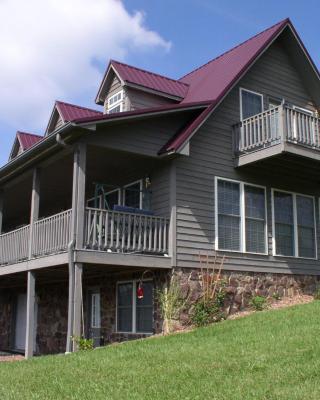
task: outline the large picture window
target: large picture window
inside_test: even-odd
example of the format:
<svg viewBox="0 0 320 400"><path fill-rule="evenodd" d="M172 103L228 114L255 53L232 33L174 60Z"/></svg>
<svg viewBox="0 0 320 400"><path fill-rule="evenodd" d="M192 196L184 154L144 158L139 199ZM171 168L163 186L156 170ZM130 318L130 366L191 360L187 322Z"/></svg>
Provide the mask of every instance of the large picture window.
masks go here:
<svg viewBox="0 0 320 400"><path fill-rule="evenodd" d="M143 298L138 298L137 294L137 290L139 282L135 281L130 282L118 283L117 288L117 332L136 333L153 333L153 285L152 281L143 281Z"/></svg>
<svg viewBox="0 0 320 400"><path fill-rule="evenodd" d="M265 188L225 179L217 178L216 189L216 197L217 201L216 212L216 230L217 234L216 241L216 249L223 250L257 253L265 254L267 252L266 235L266 217Z"/></svg>
<svg viewBox="0 0 320 400"><path fill-rule="evenodd" d="M315 220L315 206L313 197L292 193L277 190L273 190L273 207L274 251L275 255L309 258L316 258L316 243Z"/></svg>
<svg viewBox="0 0 320 400"><path fill-rule="evenodd" d="M241 120L243 120L257 114L261 113L263 110L263 97L261 94L241 88L240 91L240 114Z"/></svg>

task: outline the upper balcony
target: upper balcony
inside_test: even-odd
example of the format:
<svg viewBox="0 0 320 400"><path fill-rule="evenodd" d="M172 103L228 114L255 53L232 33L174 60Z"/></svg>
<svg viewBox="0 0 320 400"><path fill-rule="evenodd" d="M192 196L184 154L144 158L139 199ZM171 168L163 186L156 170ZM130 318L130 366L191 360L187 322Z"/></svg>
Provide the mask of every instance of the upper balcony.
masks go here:
<svg viewBox="0 0 320 400"><path fill-rule="evenodd" d="M246 119L233 126L233 142L235 157L235 165L239 167L285 153L289 153L315 160L320 162L320 120L310 112L283 104Z"/></svg>

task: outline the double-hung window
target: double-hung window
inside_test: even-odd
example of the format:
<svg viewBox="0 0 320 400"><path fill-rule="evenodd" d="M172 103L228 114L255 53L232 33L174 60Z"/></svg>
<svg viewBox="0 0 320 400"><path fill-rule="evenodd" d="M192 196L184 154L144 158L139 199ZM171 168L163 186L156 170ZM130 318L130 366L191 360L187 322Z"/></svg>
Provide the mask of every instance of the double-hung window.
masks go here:
<svg viewBox="0 0 320 400"><path fill-rule="evenodd" d="M315 215L315 207L314 198L310 196L276 190L273 190L273 219L274 255L309 258L316 258L316 238Z"/></svg>
<svg viewBox="0 0 320 400"><path fill-rule="evenodd" d="M153 281L143 281L143 297L138 299L137 292L139 281L131 281L129 282L121 282L117 284L117 332L134 333L153 333Z"/></svg>
<svg viewBox="0 0 320 400"><path fill-rule="evenodd" d="M263 111L263 97L261 94L248 90L241 88L240 89L240 114L241 120L243 120L250 117L260 113Z"/></svg>
<svg viewBox="0 0 320 400"><path fill-rule="evenodd" d="M266 215L266 199L265 188L240 182L217 178L216 181L216 248L220 250L226 250L242 252L259 253L265 254L267 252Z"/></svg>
<svg viewBox="0 0 320 400"><path fill-rule="evenodd" d="M112 96L108 99L107 107L107 111L110 115L110 113L115 113L120 112L122 111L123 97L123 89Z"/></svg>

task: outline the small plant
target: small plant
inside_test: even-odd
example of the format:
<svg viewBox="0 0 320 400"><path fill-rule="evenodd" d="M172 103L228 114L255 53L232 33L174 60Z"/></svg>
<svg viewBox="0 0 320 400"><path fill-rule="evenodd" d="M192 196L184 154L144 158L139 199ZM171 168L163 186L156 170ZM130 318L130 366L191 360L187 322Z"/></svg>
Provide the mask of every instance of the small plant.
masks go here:
<svg viewBox="0 0 320 400"><path fill-rule="evenodd" d="M272 295L272 297L273 299L278 301L281 300L281 296L277 293L275 291Z"/></svg>
<svg viewBox="0 0 320 400"><path fill-rule="evenodd" d="M318 287L315 292L314 297L315 300L320 300L320 287Z"/></svg>
<svg viewBox="0 0 320 400"><path fill-rule="evenodd" d="M200 301L195 304L191 320L195 326L200 327L205 326L212 323L220 321L224 316L220 309L220 308L216 301L210 301L208 302Z"/></svg>
<svg viewBox="0 0 320 400"><path fill-rule="evenodd" d="M250 301L250 306L256 310L257 311L262 311L266 306L266 298L262 296L257 296L259 295L252 297Z"/></svg>
<svg viewBox="0 0 320 400"><path fill-rule="evenodd" d="M94 348L94 343L93 339L87 339L83 337L72 337L73 342L75 343L79 351L84 351L93 350Z"/></svg>
<svg viewBox="0 0 320 400"><path fill-rule="evenodd" d="M177 318L180 311L184 307L184 302L182 298L181 289L177 278L173 275L172 275L169 282L164 289L157 292L157 299L159 303L161 315L164 321L164 334L169 334L172 329L172 319Z"/></svg>

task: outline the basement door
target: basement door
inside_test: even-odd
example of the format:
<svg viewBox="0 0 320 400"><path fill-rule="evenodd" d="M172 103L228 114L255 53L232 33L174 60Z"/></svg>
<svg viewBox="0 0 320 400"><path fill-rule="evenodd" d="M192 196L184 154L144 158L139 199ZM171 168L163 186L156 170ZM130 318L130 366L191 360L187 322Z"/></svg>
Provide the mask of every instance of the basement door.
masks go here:
<svg viewBox="0 0 320 400"><path fill-rule="evenodd" d="M93 289L89 291L89 336L94 342L94 347L97 347L101 345L101 298L99 289Z"/></svg>
<svg viewBox="0 0 320 400"><path fill-rule="evenodd" d="M15 350L20 351L25 351L26 333L26 328L27 306L27 293L18 294L16 307L15 330ZM36 302L35 307L35 322L34 333L35 331L34 340L34 349L36 349L36 338L37 318L37 314L38 308Z"/></svg>

